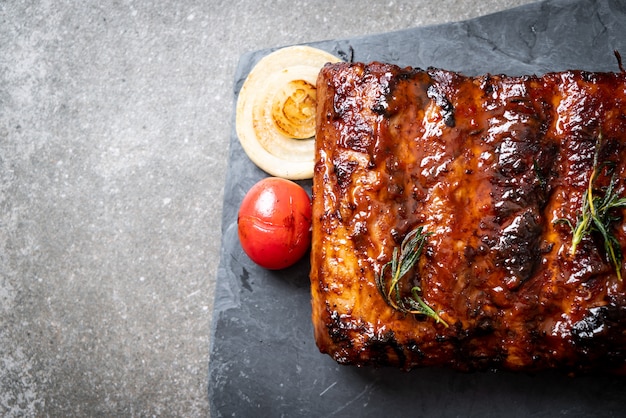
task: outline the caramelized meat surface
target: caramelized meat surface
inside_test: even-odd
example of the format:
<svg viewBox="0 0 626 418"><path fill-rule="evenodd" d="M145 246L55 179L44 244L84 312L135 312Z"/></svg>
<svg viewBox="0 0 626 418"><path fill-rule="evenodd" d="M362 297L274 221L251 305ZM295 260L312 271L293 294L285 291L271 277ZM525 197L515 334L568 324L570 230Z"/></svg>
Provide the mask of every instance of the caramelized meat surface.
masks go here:
<svg viewBox="0 0 626 418"><path fill-rule="evenodd" d="M318 75L316 162L313 186L313 229L311 283L314 332L318 348L342 364L389 365L408 369L425 366L447 366L463 370L498 369L535 371L548 368L626 373L626 290L621 276L626 277L624 261L612 262L601 233L587 233L572 253L572 231L584 209L584 195L603 196L614 178L612 193L619 198L626 196L626 74L573 71L534 76L512 77L488 75L473 77L436 69L422 70L377 63L329 63ZM409 298L412 287L419 289L420 299L438 315L441 322L428 315L402 312L391 305L377 285L377 280L392 280L381 273L407 234L420 226L426 233L423 250L415 267L402 280L401 293ZM616 253L626 252L625 209L612 209L606 224Z"/></svg>

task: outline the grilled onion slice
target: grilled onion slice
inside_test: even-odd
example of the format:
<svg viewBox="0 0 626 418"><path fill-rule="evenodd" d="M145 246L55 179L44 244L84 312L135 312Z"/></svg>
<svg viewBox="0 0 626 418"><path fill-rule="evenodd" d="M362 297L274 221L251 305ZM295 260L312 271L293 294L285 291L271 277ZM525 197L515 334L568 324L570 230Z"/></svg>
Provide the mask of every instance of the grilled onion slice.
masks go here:
<svg viewBox="0 0 626 418"><path fill-rule="evenodd" d="M236 129L241 145L248 156L257 166L271 175L295 180L312 178L314 165L314 146L316 91L316 82L319 71L327 62L339 62L338 58L324 51L309 46L293 46L276 50L260 60L248 75L239 93L236 111Z"/></svg>

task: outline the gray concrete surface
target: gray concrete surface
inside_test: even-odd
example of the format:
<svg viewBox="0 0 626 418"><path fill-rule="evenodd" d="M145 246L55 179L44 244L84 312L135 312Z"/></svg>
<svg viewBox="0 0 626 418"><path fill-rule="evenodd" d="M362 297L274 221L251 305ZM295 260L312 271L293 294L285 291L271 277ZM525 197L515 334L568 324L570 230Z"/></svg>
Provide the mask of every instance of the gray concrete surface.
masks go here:
<svg viewBox="0 0 626 418"><path fill-rule="evenodd" d="M0 0L0 417L38 416L208 416L207 375L212 299L220 242L220 216L231 120L233 75L239 56L247 51L304 42L351 37L469 18L530 2L526 0L492 0L474 3L462 0L415 1L411 0L326 2L288 1L104 1L92 2Z"/></svg>

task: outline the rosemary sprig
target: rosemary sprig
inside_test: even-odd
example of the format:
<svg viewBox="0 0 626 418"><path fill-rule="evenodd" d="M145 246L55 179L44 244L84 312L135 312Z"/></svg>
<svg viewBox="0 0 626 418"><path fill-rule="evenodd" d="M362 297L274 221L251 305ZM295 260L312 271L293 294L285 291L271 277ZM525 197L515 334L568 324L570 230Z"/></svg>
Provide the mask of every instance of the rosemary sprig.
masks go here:
<svg viewBox="0 0 626 418"><path fill-rule="evenodd" d="M441 323L447 327L448 325L433 309L424 302L420 295L421 289L418 285L411 288L411 296L407 297L402 297L400 289L400 283L405 276L413 269L420 257L426 242L427 237L432 233L425 233L421 226L406 235L399 249L395 247L392 255L392 259L381 268L380 274L376 276L377 287L387 303L396 310L405 313L425 315L434 319L437 323ZM386 272L389 267L391 279L387 288Z"/></svg>
<svg viewBox="0 0 626 418"><path fill-rule="evenodd" d="M586 236L596 233L603 239L605 253L615 269L617 277L621 282L621 264L623 260L623 256L619 242L612 232L612 224L619 221L620 217L614 215L615 209L626 208L626 197L619 198L615 189L617 179L613 172L607 187L596 189L596 181L604 169L613 167L610 162L598 163L601 135L596 144L593 167L586 191L583 195L583 203L575 226L567 219L558 220L569 225L572 231L572 244L570 250L571 256L575 255L578 246Z"/></svg>

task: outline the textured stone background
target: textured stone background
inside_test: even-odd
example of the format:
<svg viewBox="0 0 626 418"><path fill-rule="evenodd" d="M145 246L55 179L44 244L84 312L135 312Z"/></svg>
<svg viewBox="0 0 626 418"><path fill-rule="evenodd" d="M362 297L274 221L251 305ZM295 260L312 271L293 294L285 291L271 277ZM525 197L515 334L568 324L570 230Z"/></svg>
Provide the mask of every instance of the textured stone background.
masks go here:
<svg viewBox="0 0 626 418"><path fill-rule="evenodd" d="M304 42L357 36L469 18L520 5L528 0L348 1L344 2L268 1L117 1L89 2L0 0L0 416L208 416L206 386L212 299L220 242L221 207L232 109L233 74L240 55L247 51Z"/></svg>

